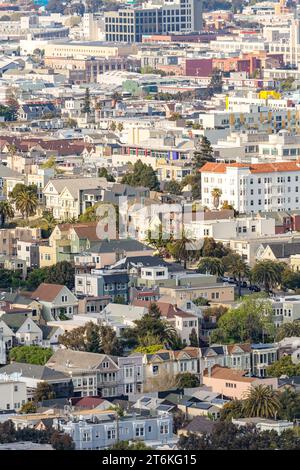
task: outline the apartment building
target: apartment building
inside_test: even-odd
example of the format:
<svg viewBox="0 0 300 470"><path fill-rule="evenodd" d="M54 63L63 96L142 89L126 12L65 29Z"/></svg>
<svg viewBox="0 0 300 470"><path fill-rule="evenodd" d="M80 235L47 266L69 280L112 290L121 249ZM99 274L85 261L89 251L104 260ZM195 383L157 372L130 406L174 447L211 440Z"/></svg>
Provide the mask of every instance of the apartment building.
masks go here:
<svg viewBox="0 0 300 470"><path fill-rule="evenodd" d="M234 164L213 163L207 163L201 169L202 195L202 203L210 208L216 207L216 203L212 194L213 189L217 188L221 190L221 194L218 206L226 201L241 213L298 210L300 207L299 197L300 165L296 162L258 163L252 164L232 163Z"/></svg>
<svg viewBox="0 0 300 470"><path fill-rule="evenodd" d="M155 2L150 1L146 3L141 7L122 8L116 11L110 11L104 12L105 28L105 41L128 42L141 42L143 35L156 34L200 32L202 28L202 0L174 0L170 1L162 0Z"/></svg>
<svg viewBox="0 0 300 470"><path fill-rule="evenodd" d="M7 411L11 410L20 411L22 405L26 403L27 400L26 385L17 378L6 374L0 374L0 410Z"/></svg>
<svg viewBox="0 0 300 470"><path fill-rule="evenodd" d="M175 444L177 439L173 434L173 419L171 414L164 412L159 412L155 415L130 415L117 419L115 412L111 411L102 411L101 416L91 410L90 415L86 415L80 420L75 418L67 421L59 419L54 420L54 427L61 430L65 433L70 435L74 441L76 450L100 450L109 448L114 444L121 441L143 441L148 446L154 447Z"/></svg>

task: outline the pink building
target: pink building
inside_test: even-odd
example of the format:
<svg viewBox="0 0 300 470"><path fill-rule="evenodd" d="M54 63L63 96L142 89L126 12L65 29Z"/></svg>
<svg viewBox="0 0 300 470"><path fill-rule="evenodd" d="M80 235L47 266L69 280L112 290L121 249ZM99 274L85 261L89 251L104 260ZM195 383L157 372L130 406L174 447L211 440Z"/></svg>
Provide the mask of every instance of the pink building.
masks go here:
<svg viewBox="0 0 300 470"><path fill-rule="evenodd" d="M206 370L203 375L203 384L211 388L212 392L218 393L233 399L244 399L250 388L259 385L268 385L275 389L278 387L278 378L268 378L264 379L252 377L246 377L247 371L235 370L225 367L214 365L210 371Z"/></svg>

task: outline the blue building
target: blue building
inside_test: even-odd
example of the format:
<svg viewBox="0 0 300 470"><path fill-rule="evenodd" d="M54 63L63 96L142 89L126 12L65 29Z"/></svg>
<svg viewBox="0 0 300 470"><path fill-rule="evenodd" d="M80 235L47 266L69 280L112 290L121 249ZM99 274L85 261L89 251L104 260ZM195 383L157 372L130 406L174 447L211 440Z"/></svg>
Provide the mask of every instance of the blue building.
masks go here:
<svg viewBox="0 0 300 470"><path fill-rule="evenodd" d="M118 418L115 412L107 410L107 413L98 413L82 416L73 416L68 421L58 419L54 421L54 427L71 436L75 444L76 450L99 450L109 448L116 443L120 441L144 441L147 446L156 447L164 445L174 445L178 439L173 434L173 418L171 414L164 412L157 412L155 416L149 415L139 415L133 414Z"/></svg>

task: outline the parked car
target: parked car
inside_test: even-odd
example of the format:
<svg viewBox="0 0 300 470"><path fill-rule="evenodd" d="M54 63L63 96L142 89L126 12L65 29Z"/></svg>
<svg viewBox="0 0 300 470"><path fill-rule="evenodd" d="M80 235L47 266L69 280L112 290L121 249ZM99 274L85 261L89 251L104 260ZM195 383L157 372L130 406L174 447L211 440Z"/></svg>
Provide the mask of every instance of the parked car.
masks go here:
<svg viewBox="0 0 300 470"><path fill-rule="evenodd" d="M255 285L251 285L250 287L249 285L249 290L255 292L260 292L261 290L261 288L260 287Z"/></svg>
<svg viewBox="0 0 300 470"><path fill-rule="evenodd" d="M241 281L240 284L242 288L247 288L247 282L245 281ZM239 281L236 281L236 285L239 286Z"/></svg>

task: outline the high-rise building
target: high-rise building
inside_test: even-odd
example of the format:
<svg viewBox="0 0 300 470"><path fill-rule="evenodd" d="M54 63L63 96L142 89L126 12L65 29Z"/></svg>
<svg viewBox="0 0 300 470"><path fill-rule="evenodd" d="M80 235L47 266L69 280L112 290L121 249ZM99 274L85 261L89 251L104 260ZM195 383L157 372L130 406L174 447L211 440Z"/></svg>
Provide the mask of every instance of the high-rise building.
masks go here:
<svg viewBox="0 0 300 470"><path fill-rule="evenodd" d="M145 3L142 7L132 7L122 8L116 11L109 11L104 13L105 27L105 40L115 42L142 42L142 35L177 33L188 33L201 31L202 27L202 0L157 0Z"/></svg>

